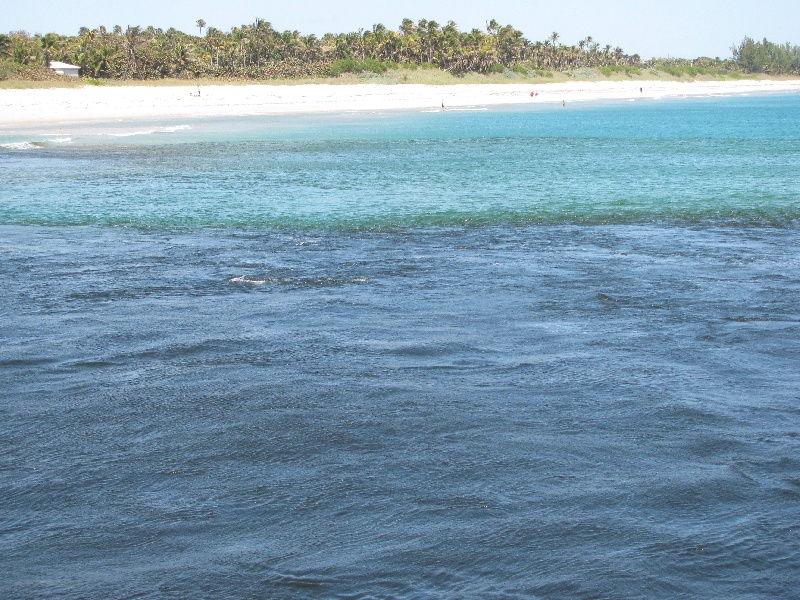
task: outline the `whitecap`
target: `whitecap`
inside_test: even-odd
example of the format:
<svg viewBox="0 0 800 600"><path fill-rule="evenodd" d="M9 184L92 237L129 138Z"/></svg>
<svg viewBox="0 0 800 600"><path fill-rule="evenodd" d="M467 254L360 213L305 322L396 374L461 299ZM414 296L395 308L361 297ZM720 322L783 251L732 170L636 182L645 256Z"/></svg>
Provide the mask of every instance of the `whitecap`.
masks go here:
<svg viewBox="0 0 800 600"><path fill-rule="evenodd" d="M351 284L358 284L370 282L368 277L357 277L349 279L325 278L295 278L291 277L285 278L270 278L262 279L246 275L242 275L228 279L228 283L241 283L255 285L262 285L267 283L288 285L301 286L309 286Z"/></svg>
<svg viewBox="0 0 800 600"><path fill-rule="evenodd" d="M168 126L142 130L118 133L104 132L98 135L113 137L127 137L143 135L150 135L156 133L171 133L192 128L188 125L175 125L173 126Z"/></svg>
<svg viewBox="0 0 800 600"><path fill-rule="evenodd" d="M236 277L232 278L228 281L231 283L243 283L254 284L258 285L267 283L269 281L265 279L258 279L243 275Z"/></svg>
<svg viewBox="0 0 800 600"><path fill-rule="evenodd" d="M68 137L63 137L61 138L55 138L48 140L49 142L58 143L68 143L72 141L72 138Z"/></svg>
<svg viewBox="0 0 800 600"><path fill-rule="evenodd" d="M122 133L100 133L99 135L105 136L116 137L128 137L142 135L147 135L152 134L156 132L156 130L143 130L141 131L130 132Z"/></svg>
<svg viewBox="0 0 800 600"><path fill-rule="evenodd" d="M33 142L22 141L24 142L18 142L0 143L0 148L8 149L13 150L25 150L38 149L42 147L40 144Z"/></svg>

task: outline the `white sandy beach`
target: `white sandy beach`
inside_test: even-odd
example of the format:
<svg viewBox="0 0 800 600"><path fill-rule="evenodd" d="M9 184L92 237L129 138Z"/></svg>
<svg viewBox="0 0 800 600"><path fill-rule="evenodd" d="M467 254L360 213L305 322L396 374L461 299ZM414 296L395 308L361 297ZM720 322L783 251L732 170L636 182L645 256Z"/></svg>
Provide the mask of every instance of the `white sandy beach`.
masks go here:
<svg viewBox="0 0 800 600"><path fill-rule="evenodd" d="M742 81L676 82L664 81L581 82L524 84L404 85L363 84L359 85L212 85L199 88L189 87L135 86L0 90L0 126L171 117L239 116L288 113L361 111L457 108L513 104L580 102L599 100L630 100L678 97L800 92L800 81Z"/></svg>

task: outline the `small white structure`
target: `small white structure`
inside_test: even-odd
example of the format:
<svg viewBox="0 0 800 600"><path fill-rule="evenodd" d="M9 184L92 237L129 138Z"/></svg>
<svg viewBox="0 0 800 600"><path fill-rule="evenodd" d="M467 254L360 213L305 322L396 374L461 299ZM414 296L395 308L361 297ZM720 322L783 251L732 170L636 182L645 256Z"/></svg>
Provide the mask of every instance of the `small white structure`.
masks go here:
<svg viewBox="0 0 800 600"><path fill-rule="evenodd" d="M50 68L56 72L56 73L73 77L78 77L79 75L80 67L61 62L55 61L50 61Z"/></svg>

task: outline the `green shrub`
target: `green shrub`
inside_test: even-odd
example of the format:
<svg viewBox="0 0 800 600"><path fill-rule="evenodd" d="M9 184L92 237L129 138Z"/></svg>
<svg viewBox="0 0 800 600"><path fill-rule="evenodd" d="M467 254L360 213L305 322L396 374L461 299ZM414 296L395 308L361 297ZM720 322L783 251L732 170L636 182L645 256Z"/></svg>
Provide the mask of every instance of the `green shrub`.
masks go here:
<svg viewBox="0 0 800 600"><path fill-rule="evenodd" d="M360 60L350 58L346 59L340 59L332 62L330 68L331 75L337 76L343 73L358 73L369 72L379 74L385 73L388 69L389 65L373 59ZM392 63L394 69L397 63Z"/></svg>
<svg viewBox="0 0 800 600"><path fill-rule="evenodd" d="M679 78L685 75L693 78L700 74L714 74L713 70L707 68L691 66L692 65L658 65L658 69L675 77Z"/></svg>
<svg viewBox="0 0 800 600"><path fill-rule="evenodd" d="M636 67L626 65L626 66L613 65L609 66L602 66L597 69L605 76L610 77L614 73L623 73L629 77L642 75L642 71Z"/></svg>
<svg viewBox="0 0 800 600"><path fill-rule="evenodd" d="M24 65L12 62L0 62L0 81L5 80L45 81L57 81L59 80L70 81L71 78L56 73L43 65Z"/></svg>
<svg viewBox="0 0 800 600"><path fill-rule="evenodd" d="M683 74L679 68L670 66L660 66L659 69L660 70L675 77L681 77Z"/></svg>

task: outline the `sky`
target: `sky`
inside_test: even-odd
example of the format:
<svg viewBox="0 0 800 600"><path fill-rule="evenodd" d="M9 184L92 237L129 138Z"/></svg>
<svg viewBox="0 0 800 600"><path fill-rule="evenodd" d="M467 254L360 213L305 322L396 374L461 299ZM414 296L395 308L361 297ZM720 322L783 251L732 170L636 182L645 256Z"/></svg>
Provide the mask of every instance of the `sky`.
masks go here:
<svg viewBox="0 0 800 600"><path fill-rule="evenodd" d="M620 46L627 54L637 53L643 57L731 57L730 47L748 36L758 40L765 38L777 43L789 42L800 45L800 0L790 0L646 0L303 0L272 2L261 0L139 0L135 2L116 0L42 0L36 1L0 0L0 32L24 30L32 34L54 32L64 35L76 35L80 27L152 26L164 29L173 28L197 34L196 21L202 17L209 25L225 31L260 18L270 22L278 30L297 30L304 34L340 33L368 29L378 22L396 30L403 18L437 20L441 25L453 19L461 30L484 29L487 21L493 18L503 25L511 24L532 41L544 40L554 32L559 32L561 43L570 44L589 36L602 45Z"/></svg>

